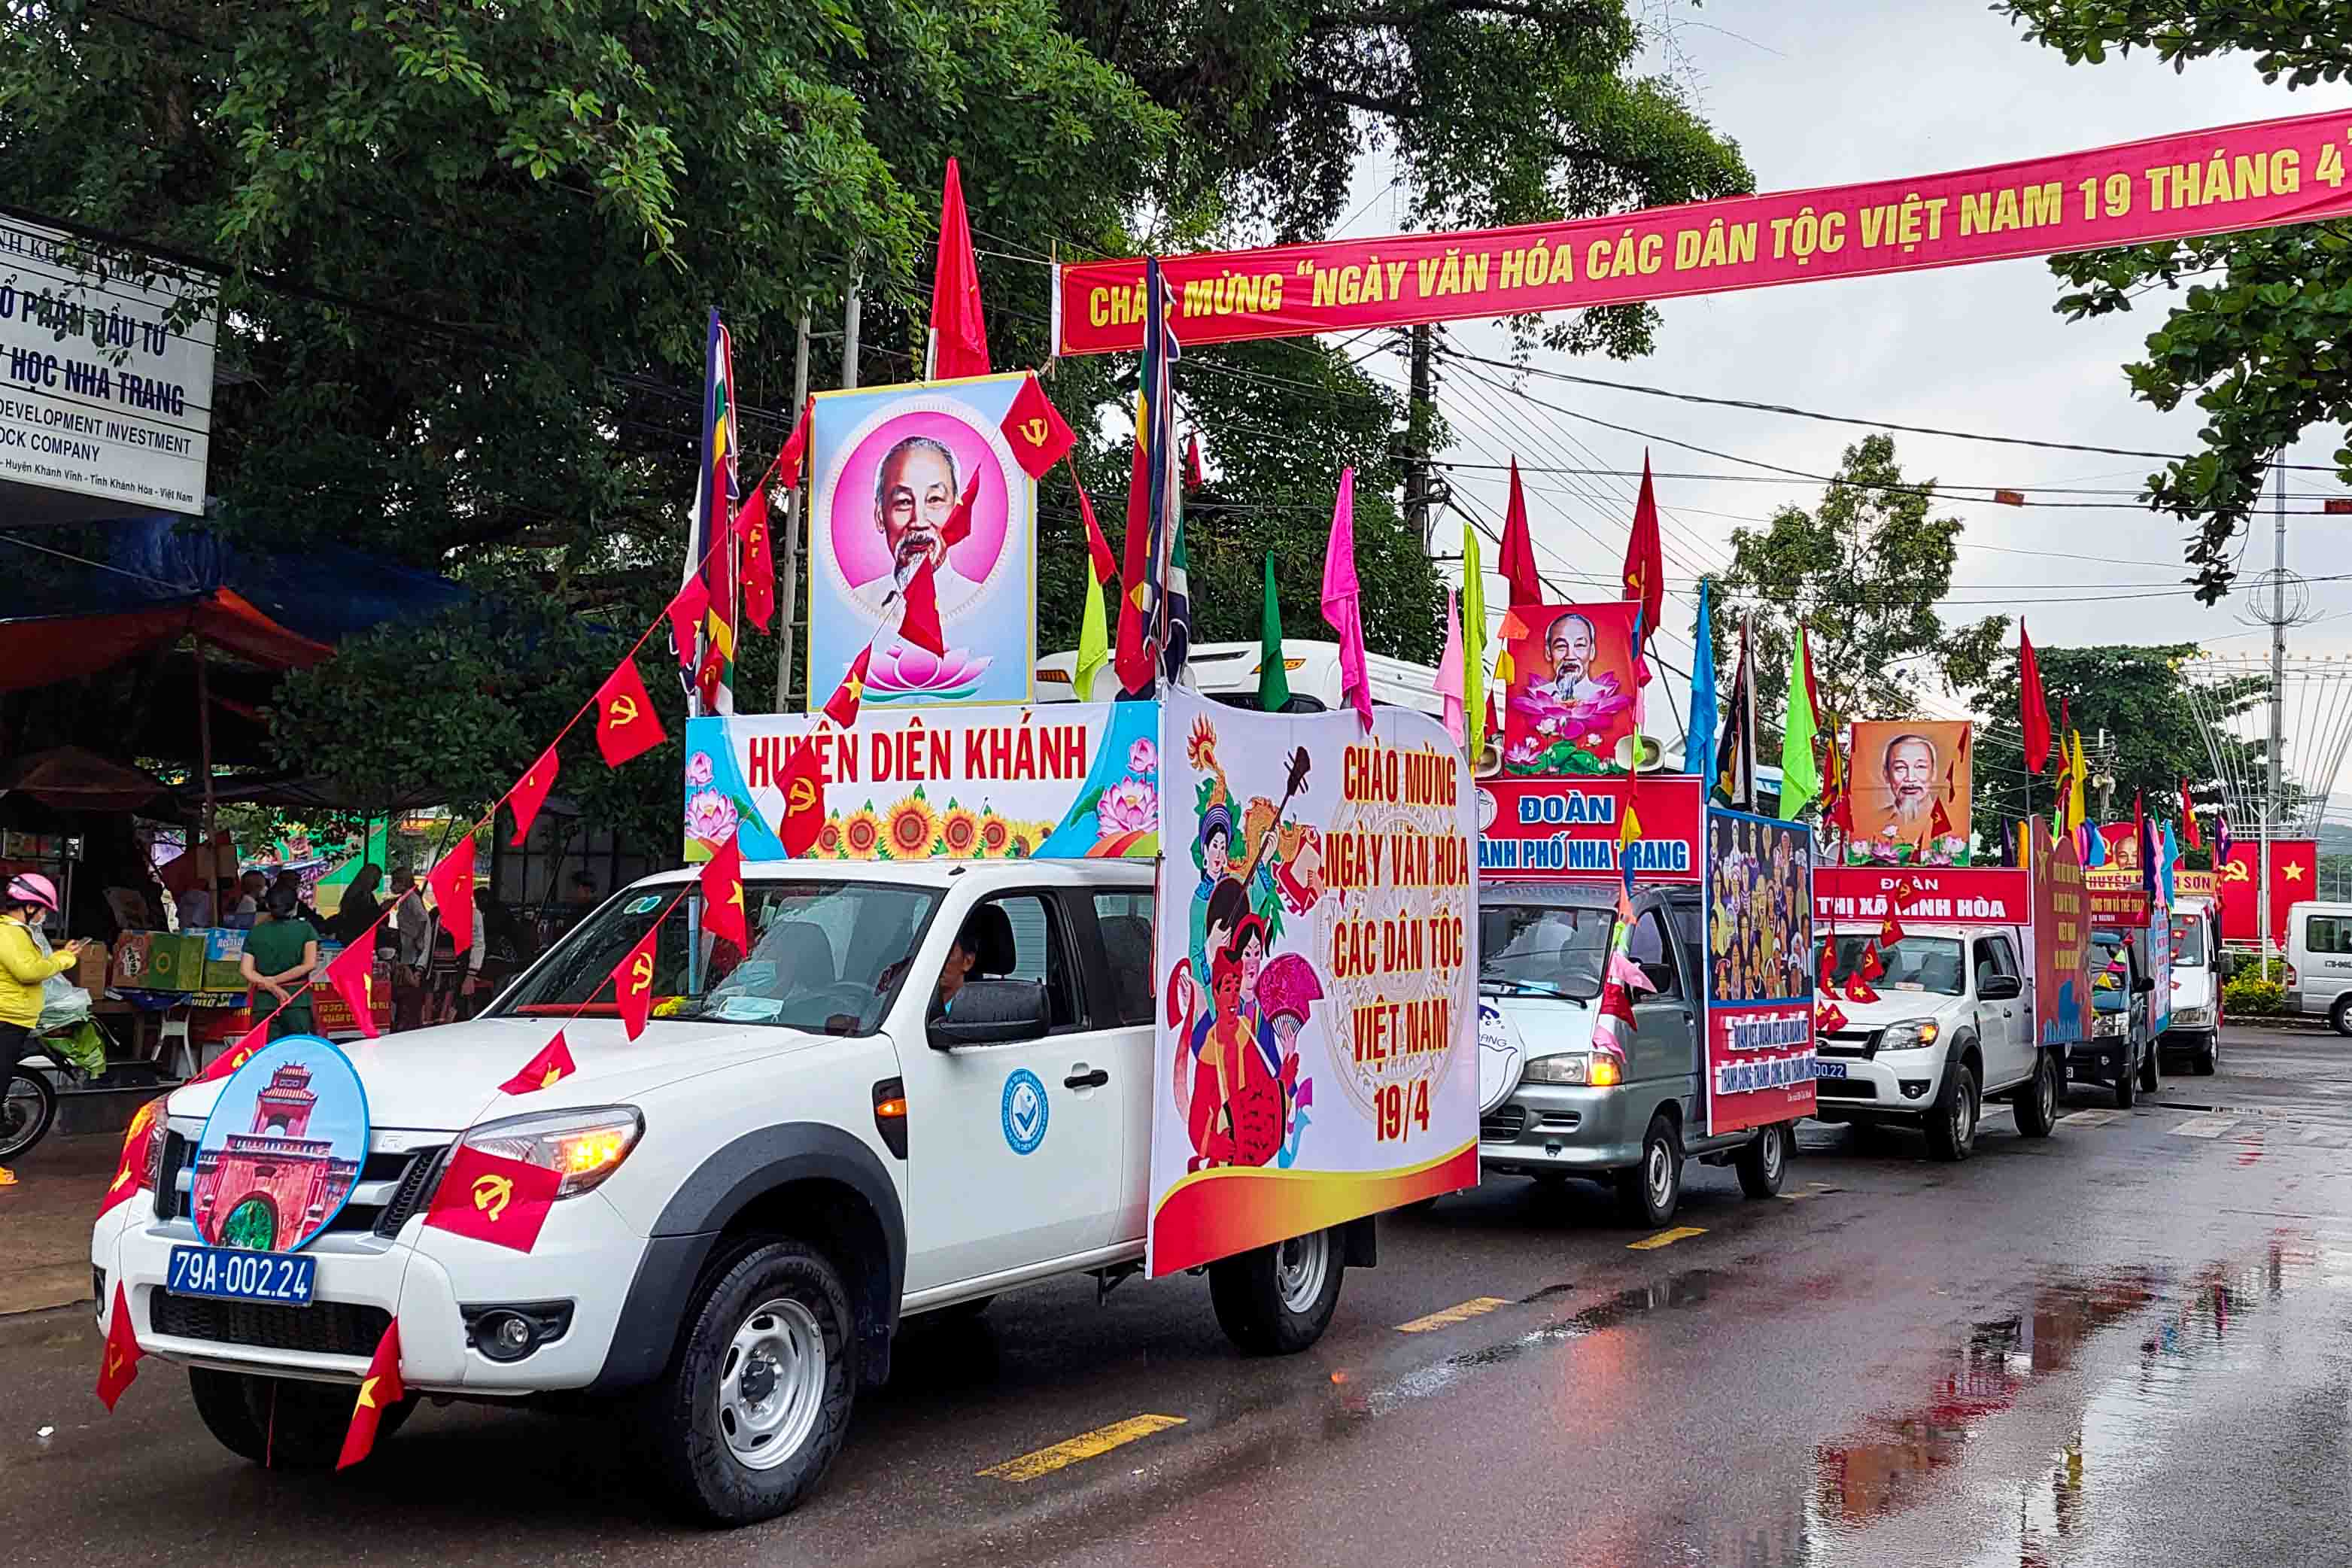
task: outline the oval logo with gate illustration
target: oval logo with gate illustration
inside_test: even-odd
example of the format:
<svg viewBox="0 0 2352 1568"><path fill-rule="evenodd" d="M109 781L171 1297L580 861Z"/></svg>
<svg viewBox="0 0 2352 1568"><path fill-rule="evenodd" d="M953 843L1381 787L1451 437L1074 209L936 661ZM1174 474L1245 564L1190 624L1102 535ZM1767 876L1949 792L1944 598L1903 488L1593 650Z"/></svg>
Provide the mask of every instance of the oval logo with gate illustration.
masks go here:
<svg viewBox="0 0 2352 1568"><path fill-rule="evenodd" d="M1050 1111L1043 1082L1028 1068L1015 1069L1005 1080L1001 1105L1003 1130L1006 1142L1016 1154L1027 1155L1040 1146L1045 1134Z"/></svg>
<svg viewBox="0 0 2352 1568"><path fill-rule="evenodd" d="M280 1252L298 1251L325 1231L346 1205L362 1168L368 1149L369 1121L364 1086L341 1049L321 1037L298 1036L276 1041L255 1054L227 1080L200 1135L194 1158L191 1216L203 1240L216 1247Z"/></svg>

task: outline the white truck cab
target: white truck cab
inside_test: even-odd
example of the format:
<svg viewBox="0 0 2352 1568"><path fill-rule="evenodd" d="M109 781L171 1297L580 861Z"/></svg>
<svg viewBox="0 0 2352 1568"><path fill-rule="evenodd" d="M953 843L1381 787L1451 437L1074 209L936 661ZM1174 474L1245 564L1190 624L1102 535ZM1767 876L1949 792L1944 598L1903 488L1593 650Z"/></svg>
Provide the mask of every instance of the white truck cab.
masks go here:
<svg viewBox="0 0 2352 1568"><path fill-rule="evenodd" d="M2012 1099L2020 1132L2046 1137L2056 1122L2058 1085L2056 1062L2036 1041L2031 965L2018 927L2005 924L1919 926L1877 949L1885 972L1862 983L1878 999L1855 1001L1855 984L1880 933L1877 922L1837 924L1819 939L1828 953L1816 955L1822 1001L1843 1015L1843 1021L1822 1031L1817 1041L1817 1117L1825 1121L1882 1121L1923 1127L1933 1156L1948 1161L1969 1157L1986 1099Z"/></svg>
<svg viewBox="0 0 2352 1568"><path fill-rule="evenodd" d="M1108 1284L1142 1266L1152 1113L1152 863L1113 860L797 862L746 871L751 952L729 967L700 930L693 873L670 871L623 889L530 967L477 1021L362 1043L349 1052L366 1091L373 1133L350 1203L314 1243L314 1299L303 1306L217 1300L172 1289L173 1248L194 1245L193 1155L222 1083L191 1084L168 1096L146 1159L147 1192L100 1216L90 1247L103 1321L121 1285L142 1350L188 1368L198 1413L226 1447L278 1465L332 1465L371 1352L396 1317L409 1404L419 1394L625 1408L662 1487L692 1517L737 1524L785 1512L811 1491L843 1441L857 1391L887 1378L898 1324L917 1312L981 1310L995 1293L1050 1276L1088 1272ZM1214 1310L1232 1339L1252 1352L1303 1350L1329 1322L1345 1268L1374 1261L1370 1217L1208 1265ZM460 1143L552 1167L563 1180L534 1246L523 1252L425 1224L444 1172ZM614 967L656 925L654 1016L631 1043L609 997ZM577 1071L519 1095L500 1088L561 1024Z"/></svg>
<svg viewBox="0 0 2352 1568"><path fill-rule="evenodd" d="M2220 934L2210 900L2184 896L2174 902L2169 919L2170 955L2170 1015L2158 1039L2162 1049L2187 1057L2194 1072L2203 1077L2217 1072L2222 1002L2220 969Z"/></svg>

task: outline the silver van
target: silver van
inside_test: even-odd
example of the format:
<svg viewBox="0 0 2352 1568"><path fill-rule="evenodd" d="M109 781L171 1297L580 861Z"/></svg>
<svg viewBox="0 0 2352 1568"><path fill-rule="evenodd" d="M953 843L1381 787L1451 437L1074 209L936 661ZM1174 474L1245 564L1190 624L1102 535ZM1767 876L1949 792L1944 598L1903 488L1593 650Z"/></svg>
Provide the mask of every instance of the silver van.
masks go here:
<svg viewBox="0 0 2352 1568"><path fill-rule="evenodd" d="M1702 926L1698 888L1644 889L1634 896L1630 952L1657 989L1634 999L1635 1026L1621 1074L1615 1057L1591 1050L1592 1028L1615 912L1615 884L1489 882L1480 887L1480 1156L1483 1173L1529 1176L1547 1184L1580 1176L1611 1184L1627 1222L1654 1227L1670 1222L1678 1206L1685 1159L1737 1167L1744 1192L1759 1199L1778 1194L1793 1148L1793 1123L1782 1122L1717 1137L1700 1136L1704 1067L1698 999Z"/></svg>
<svg viewBox="0 0 2352 1568"><path fill-rule="evenodd" d="M2305 901L2291 905L2287 924L2285 993L2285 1011L2306 1016L2325 1016L2337 1033L2352 1037L2352 903Z"/></svg>

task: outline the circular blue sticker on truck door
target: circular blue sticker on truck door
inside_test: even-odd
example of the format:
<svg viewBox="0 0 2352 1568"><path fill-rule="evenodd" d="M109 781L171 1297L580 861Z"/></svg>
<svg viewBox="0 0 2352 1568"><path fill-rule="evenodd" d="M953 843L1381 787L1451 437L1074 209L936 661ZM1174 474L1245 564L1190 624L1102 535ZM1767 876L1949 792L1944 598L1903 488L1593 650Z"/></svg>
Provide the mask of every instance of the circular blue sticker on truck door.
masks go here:
<svg viewBox="0 0 2352 1568"><path fill-rule="evenodd" d="M1014 1153L1026 1156L1040 1146L1045 1134L1049 1113L1045 1088L1041 1080L1027 1068L1017 1068L1006 1079L1002 1095L1001 1113L1003 1136Z"/></svg>

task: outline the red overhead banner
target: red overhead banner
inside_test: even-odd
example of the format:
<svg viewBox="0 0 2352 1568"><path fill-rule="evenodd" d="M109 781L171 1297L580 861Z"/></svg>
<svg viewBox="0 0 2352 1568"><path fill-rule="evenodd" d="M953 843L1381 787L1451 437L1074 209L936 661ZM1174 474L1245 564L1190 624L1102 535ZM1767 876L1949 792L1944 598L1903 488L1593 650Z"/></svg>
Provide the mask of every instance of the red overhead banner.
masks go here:
<svg viewBox="0 0 2352 1568"><path fill-rule="evenodd" d="M2336 111L2190 132L2115 146L1939 174L1733 198L1574 221L1486 230L1351 239L1162 258L1163 271L1178 300L1171 319L1181 343L1192 344L1559 310L2058 253L2352 216L2345 173L2352 113ZM1071 355L1139 350L1143 331L1141 259L1059 265L1054 301L1056 353Z"/></svg>
<svg viewBox="0 0 2352 1568"><path fill-rule="evenodd" d="M1607 880L1622 876L1618 849L1633 781L1622 775L1573 775L1547 778L1490 778L1479 781L1475 804L1479 819L1479 869L1486 880ZM1698 843L1704 794L1701 781L1691 775L1653 774L1641 778L1633 810L1640 832L1626 848L1638 882L1696 883L1700 878Z"/></svg>
<svg viewBox="0 0 2352 1568"><path fill-rule="evenodd" d="M1822 922L1882 921L1891 911L1902 925L2028 923L2033 919L2032 894L2025 870L1999 868L1925 868L1913 870L1822 867L1815 869L1812 881L1815 921Z"/></svg>

